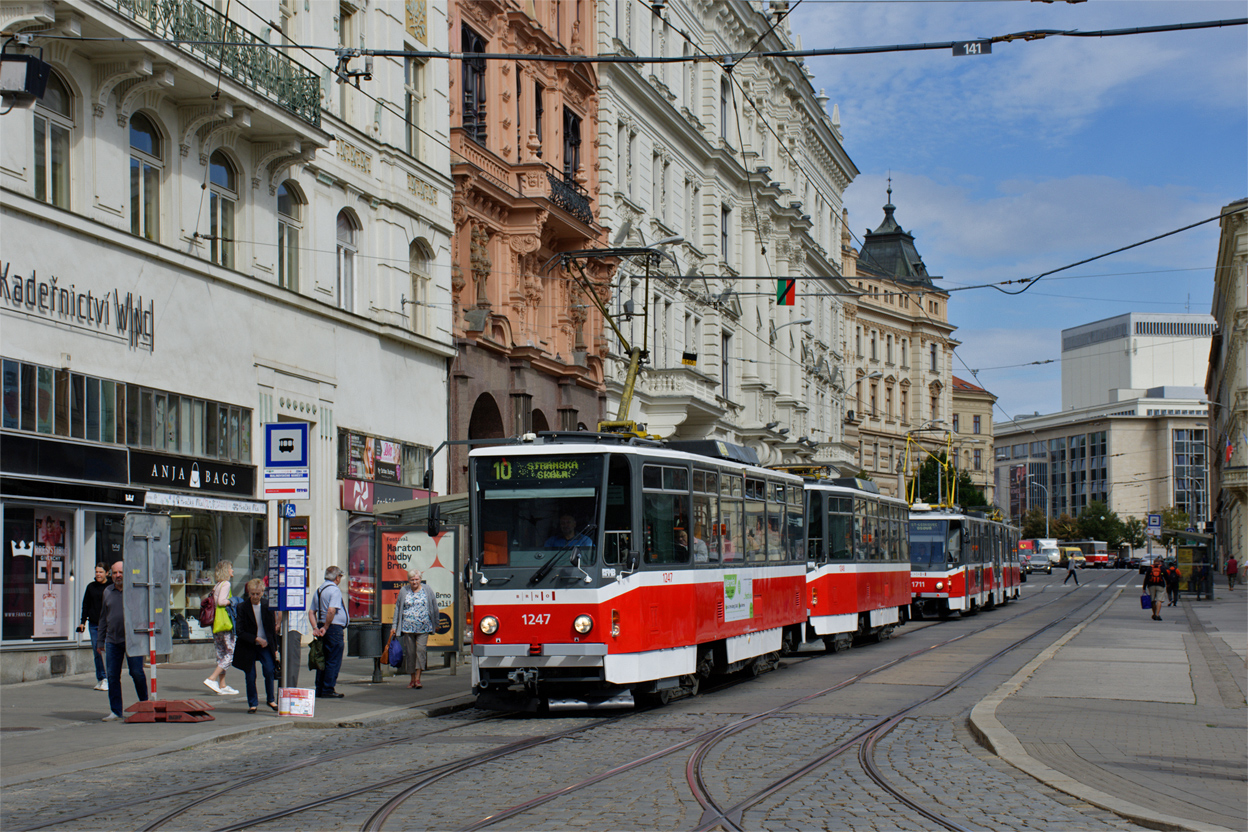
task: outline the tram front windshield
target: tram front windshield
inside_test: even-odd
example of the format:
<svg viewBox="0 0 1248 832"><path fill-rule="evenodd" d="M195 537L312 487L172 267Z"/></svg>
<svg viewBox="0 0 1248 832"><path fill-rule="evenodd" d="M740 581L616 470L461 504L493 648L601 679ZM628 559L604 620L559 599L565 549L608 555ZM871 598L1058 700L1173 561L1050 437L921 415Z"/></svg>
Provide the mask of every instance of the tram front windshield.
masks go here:
<svg viewBox="0 0 1248 832"><path fill-rule="evenodd" d="M961 530L957 528L950 529L948 520L911 519L910 524L910 559L913 570L942 570L957 564L961 546Z"/></svg>
<svg viewBox="0 0 1248 832"><path fill-rule="evenodd" d="M504 456L476 458L474 507L479 531L479 562L483 575L510 576L512 584L521 580L536 585L551 586L584 576L571 563L573 553L578 556L581 570L595 563L600 535L597 526L599 514L598 496L602 486L603 459L599 456Z"/></svg>

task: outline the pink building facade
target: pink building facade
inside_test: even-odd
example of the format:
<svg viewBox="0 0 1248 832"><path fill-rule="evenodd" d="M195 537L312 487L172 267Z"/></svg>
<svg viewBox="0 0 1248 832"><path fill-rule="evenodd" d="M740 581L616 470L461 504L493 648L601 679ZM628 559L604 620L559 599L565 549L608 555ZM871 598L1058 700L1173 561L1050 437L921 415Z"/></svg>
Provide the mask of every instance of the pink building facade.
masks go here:
<svg viewBox="0 0 1248 832"><path fill-rule="evenodd" d="M474 0L450 5L450 49L483 56L452 62L450 95L454 225L452 287L453 327L458 353L451 365L449 431L451 439L505 437L531 431L593 429L603 415L605 342L601 315L581 285L553 259L561 252L604 246L607 230L597 223L597 75L593 64L487 58L488 54L586 55L595 49L593 0ZM610 297L611 264L590 260L583 264L591 285L605 303ZM450 456L451 491L465 489L467 450L459 446Z"/></svg>

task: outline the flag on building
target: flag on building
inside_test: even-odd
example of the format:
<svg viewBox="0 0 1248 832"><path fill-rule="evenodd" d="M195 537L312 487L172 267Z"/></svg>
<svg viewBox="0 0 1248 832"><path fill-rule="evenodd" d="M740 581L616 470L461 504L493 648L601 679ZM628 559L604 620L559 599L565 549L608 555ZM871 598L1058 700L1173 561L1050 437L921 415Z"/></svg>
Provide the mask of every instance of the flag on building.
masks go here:
<svg viewBox="0 0 1248 832"><path fill-rule="evenodd" d="M776 301L778 306L796 306L795 296L796 278L783 278L778 280Z"/></svg>

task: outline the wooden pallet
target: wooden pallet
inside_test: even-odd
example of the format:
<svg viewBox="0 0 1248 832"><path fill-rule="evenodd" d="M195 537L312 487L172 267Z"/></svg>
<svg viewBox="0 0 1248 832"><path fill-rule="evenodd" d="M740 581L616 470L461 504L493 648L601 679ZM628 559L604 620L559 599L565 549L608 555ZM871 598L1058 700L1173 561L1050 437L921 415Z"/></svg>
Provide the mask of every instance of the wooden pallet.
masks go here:
<svg viewBox="0 0 1248 832"><path fill-rule="evenodd" d="M125 709L131 714L124 719L128 723L144 723L167 722L189 723L211 721L216 718L207 712L213 710L213 706L204 701L195 699L185 700L152 700L136 703Z"/></svg>

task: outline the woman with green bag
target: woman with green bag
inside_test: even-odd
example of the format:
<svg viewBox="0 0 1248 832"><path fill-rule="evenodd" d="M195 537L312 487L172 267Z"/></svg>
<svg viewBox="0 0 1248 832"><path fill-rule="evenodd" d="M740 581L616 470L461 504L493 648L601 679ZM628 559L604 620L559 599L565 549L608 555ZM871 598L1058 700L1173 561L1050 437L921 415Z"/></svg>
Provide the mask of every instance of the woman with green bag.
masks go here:
<svg viewBox="0 0 1248 832"><path fill-rule="evenodd" d="M209 677L203 683L217 693L223 695L237 695L238 691L224 683L224 674L232 663L236 640L236 635L232 618L229 611L231 582L234 572L233 563L222 560L216 566L214 574L216 583L212 590L215 606L213 632L217 666Z"/></svg>

